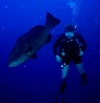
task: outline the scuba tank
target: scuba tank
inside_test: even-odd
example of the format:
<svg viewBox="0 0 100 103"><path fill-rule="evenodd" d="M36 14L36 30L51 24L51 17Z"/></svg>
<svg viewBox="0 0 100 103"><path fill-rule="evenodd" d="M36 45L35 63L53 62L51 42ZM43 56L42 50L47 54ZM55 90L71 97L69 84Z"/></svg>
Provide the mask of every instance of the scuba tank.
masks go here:
<svg viewBox="0 0 100 103"><path fill-rule="evenodd" d="M81 35L81 31L79 27L76 25L75 26L75 33L77 33Z"/></svg>
<svg viewBox="0 0 100 103"><path fill-rule="evenodd" d="M79 34L80 35L81 35L81 31L79 27L76 25L75 26L75 33ZM79 51L81 51L81 44L78 39L76 35L75 34L76 41L79 46Z"/></svg>
<svg viewBox="0 0 100 103"><path fill-rule="evenodd" d="M61 36L62 35L56 35L53 39L53 44L57 39L57 38Z"/></svg>

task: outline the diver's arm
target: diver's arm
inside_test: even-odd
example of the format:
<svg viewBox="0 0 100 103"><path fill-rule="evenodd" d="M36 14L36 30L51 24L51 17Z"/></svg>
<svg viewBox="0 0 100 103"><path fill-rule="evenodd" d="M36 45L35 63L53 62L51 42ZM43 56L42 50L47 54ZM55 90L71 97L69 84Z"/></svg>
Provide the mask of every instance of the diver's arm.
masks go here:
<svg viewBox="0 0 100 103"><path fill-rule="evenodd" d="M81 35L79 34L77 34L77 36L80 42L80 47L83 52L86 50L87 46L87 45L85 41Z"/></svg>
<svg viewBox="0 0 100 103"><path fill-rule="evenodd" d="M54 42L53 49L54 55L58 55L58 53L57 49L60 44L61 40L61 37L60 37Z"/></svg>

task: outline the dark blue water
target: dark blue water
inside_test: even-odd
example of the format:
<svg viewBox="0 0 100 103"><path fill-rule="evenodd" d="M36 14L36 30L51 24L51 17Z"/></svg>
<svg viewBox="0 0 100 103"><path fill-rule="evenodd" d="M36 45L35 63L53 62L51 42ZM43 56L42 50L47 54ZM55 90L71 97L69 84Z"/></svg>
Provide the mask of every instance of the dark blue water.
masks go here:
<svg viewBox="0 0 100 103"><path fill-rule="evenodd" d="M18 37L19 37L26 32L33 26L41 24L44 25L45 23L46 12L49 12L57 18L61 20L61 23L52 29L50 32L53 36L53 38L57 35L63 32L65 25L69 23L76 24L80 27L82 34L82 35L87 43L88 47L83 57L84 67L87 73L87 77L89 81L89 84L81 87L79 85L81 78L73 64L70 66L70 70L68 76L68 84L66 89L65 98L65 103L100 103L100 47L100 1L98 0L1 0L0 3L0 103L59 103L62 101L55 101L55 96L59 86L61 75L61 71L60 64L56 62L55 57L53 53L52 47L53 45L53 40L49 43L45 45L37 52L38 58L36 59L31 59L24 63L19 66L12 68L8 68L7 65L8 58L11 51Z"/></svg>

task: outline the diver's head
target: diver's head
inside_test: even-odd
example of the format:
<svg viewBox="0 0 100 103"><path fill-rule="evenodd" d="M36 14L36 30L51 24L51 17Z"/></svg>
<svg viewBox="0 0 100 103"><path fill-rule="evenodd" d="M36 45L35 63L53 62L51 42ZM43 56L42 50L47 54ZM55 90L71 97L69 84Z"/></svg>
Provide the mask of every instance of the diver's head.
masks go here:
<svg viewBox="0 0 100 103"><path fill-rule="evenodd" d="M74 26L69 24L70 25L65 26L65 31L64 32L66 37L70 39L70 38L74 37L75 27Z"/></svg>

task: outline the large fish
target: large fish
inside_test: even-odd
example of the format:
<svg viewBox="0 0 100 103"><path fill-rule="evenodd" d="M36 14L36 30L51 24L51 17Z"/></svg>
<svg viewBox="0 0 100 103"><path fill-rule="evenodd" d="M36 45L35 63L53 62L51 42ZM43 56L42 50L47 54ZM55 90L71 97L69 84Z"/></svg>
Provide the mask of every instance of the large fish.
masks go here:
<svg viewBox="0 0 100 103"><path fill-rule="evenodd" d="M48 11L47 13L46 18L46 24L44 26L42 25L35 26L32 28L26 33L20 37L18 39L16 42L15 46L14 47L11 52L8 62L8 67L13 67L17 66L21 64L30 58L35 58L38 56L35 54L42 46L50 41L52 37L53 36L49 34L49 31L58 24L60 23L60 20L51 15Z"/></svg>

